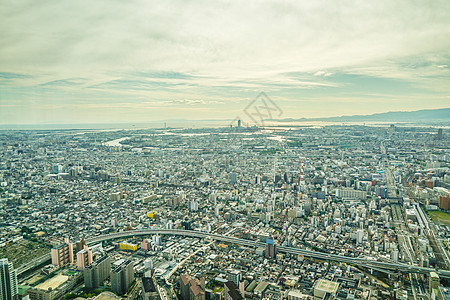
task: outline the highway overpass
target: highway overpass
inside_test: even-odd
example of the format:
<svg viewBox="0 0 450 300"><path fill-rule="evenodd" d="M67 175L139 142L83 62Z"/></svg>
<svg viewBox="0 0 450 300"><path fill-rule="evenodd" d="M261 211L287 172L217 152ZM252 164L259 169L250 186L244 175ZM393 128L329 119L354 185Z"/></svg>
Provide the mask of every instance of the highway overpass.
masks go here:
<svg viewBox="0 0 450 300"><path fill-rule="evenodd" d="M331 254L292 247L278 246L277 248L279 252L287 253L297 255L301 255L312 258L346 263L368 268L379 270L384 270L392 272L429 274L431 272L436 272L440 277L450 279L450 270L437 270L432 268L428 268L397 262L384 262L363 258L357 258ZM86 240L87 244L93 244L105 241L121 238L125 238L135 236L145 236L157 234L164 235L171 235L192 237L201 238L208 238L219 241L232 243L252 247L264 247L265 243L257 241L243 239L198 231L189 230L167 229L150 229L146 230L136 230L112 233L92 238ZM49 261L51 257L49 253L30 262L18 268L17 272L19 276L31 269L32 269Z"/></svg>

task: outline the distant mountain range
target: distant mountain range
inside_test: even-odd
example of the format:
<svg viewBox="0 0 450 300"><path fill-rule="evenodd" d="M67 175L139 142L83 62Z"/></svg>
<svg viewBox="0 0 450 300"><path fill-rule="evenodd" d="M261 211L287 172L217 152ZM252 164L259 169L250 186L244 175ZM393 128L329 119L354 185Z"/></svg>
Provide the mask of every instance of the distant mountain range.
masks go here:
<svg viewBox="0 0 450 300"><path fill-rule="evenodd" d="M341 116L335 117L313 118L302 118L296 119L292 118L278 119L271 119L266 121L290 122L307 121L317 121L340 122L360 122L369 121L392 122L450 122L450 108L445 108L441 109L435 109L412 111L401 111L393 112L379 113L368 115L361 115Z"/></svg>

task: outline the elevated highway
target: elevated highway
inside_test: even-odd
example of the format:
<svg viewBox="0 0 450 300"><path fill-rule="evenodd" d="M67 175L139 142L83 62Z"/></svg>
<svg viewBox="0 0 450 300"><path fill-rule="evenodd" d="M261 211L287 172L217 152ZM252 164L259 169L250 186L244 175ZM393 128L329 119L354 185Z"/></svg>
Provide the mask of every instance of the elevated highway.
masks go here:
<svg viewBox="0 0 450 300"><path fill-rule="evenodd" d="M316 259L327 260L346 263L379 270L383 270L404 273L415 273L428 274L435 271L440 277L450 279L450 270L439 270L402 263L394 262L385 262L377 261L365 258L357 258L331 254L291 247L279 246L277 248L279 252L305 256ZM243 239L222 235L197 231L172 229L151 229L147 230L136 230L107 234L85 240L88 245L110 240L135 236L144 236L156 234L165 235L185 236L189 237L204 238L252 247L264 247L265 243L257 241ZM18 268L17 272L19 276L31 269L32 269L49 261L51 257L49 253Z"/></svg>

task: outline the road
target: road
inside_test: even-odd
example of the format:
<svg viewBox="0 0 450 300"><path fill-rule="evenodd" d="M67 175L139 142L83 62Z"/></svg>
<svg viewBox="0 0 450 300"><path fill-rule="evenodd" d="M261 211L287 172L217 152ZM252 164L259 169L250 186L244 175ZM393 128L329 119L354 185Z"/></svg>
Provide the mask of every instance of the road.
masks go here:
<svg viewBox="0 0 450 300"><path fill-rule="evenodd" d="M388 194L390 198L396 198L397 196L397 188L395 183L395 179L388 161L387 159L384 159L384 170L385 178L388 189Z"/></svg>
<svg viewBox="0 0 450 300"><path fill-rule="evenodd" d="M399 205L391 205L392 211L392 215L396 232L398 238L399 248L406 260L412 264L417 265L417 260L413 246L410 239L409 233L405 225L405 221L404 216L402 210ZM409 275L411 286L412 293L415 300L418 299L418 293L423 291L417 274L410 273Z"/></svg>
<svg viewBox="0 0 450 300"><path fill-rule="evenodd" d="M320 259L347 263L365 267L371 269L384 270L405 273L413 273L428 274L431 272L435 272L441 277L450 279L450 270L427 268L414 265L396 262L385 262L377 261L365 258L356 258L308 250L293 247L277 246L280 252ZM146 230L135 230L108 234L85 240L89 244L93 244L113 239L130 237L135 236L146 236L155 234L166 235L170 235L187 236L201 238L210 238L219 241L227 242L252 247L263 247L266 245L262 242L231 237L211 233L189 230L167 229L150 229ZM38 265L28 264L18 269L18 276L32 268ZM50 259L50 253L36 260L41 262Z"/></svg>

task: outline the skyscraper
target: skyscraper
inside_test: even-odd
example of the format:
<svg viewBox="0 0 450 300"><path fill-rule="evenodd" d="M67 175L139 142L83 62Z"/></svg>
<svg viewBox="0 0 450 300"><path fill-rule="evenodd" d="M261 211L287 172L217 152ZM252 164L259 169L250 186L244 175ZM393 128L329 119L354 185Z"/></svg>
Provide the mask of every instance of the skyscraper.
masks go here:
<svg viewBox="0 0 450 300"><path fill-rule="evenodd" d="M133 262L129 260L123 260L114 264L114 268L111 272L111 291L118 295L122 295L126 293L130 285L134 279L134 271Z"/></svg>
<svg viewBox="0 0 450 300"><path fill-rule="evenodd" d="M9 263L7 258L3 258L5 259L0 259L0 300L12 300L18 293L17 275L12 263Z"/></svg>
<svg viewBox="0 0 450 300"><path fill-rule="evenodd" d="M265 257L270 258L274 258L276 255L276 245L275 247L273 239L269 238L271 239L266 239L265 256Z"/></svg>
<svg viewBox="0 0 450 300"><path fill-rule="evenodd" d="M439 140L442 140L443 138L443 129L441 128L439 129L438 130L437 137L435 137Z"/></svg>
<svg viewBox="0 0 450 300"><path fill-rule="evenodd" d="M110 276L111 268L111 257L106 255L102 257L86 267L84 270L84 283L87 288L96 288L100 286L103 282L105 280Z"/></svg>
<svg viewBox="0 0 450 300"><path fill-rule="evenodd" d="M229 176L230 176L230 183L233 184L237 183L237 174L235 172L231 172Z"/></svg>

